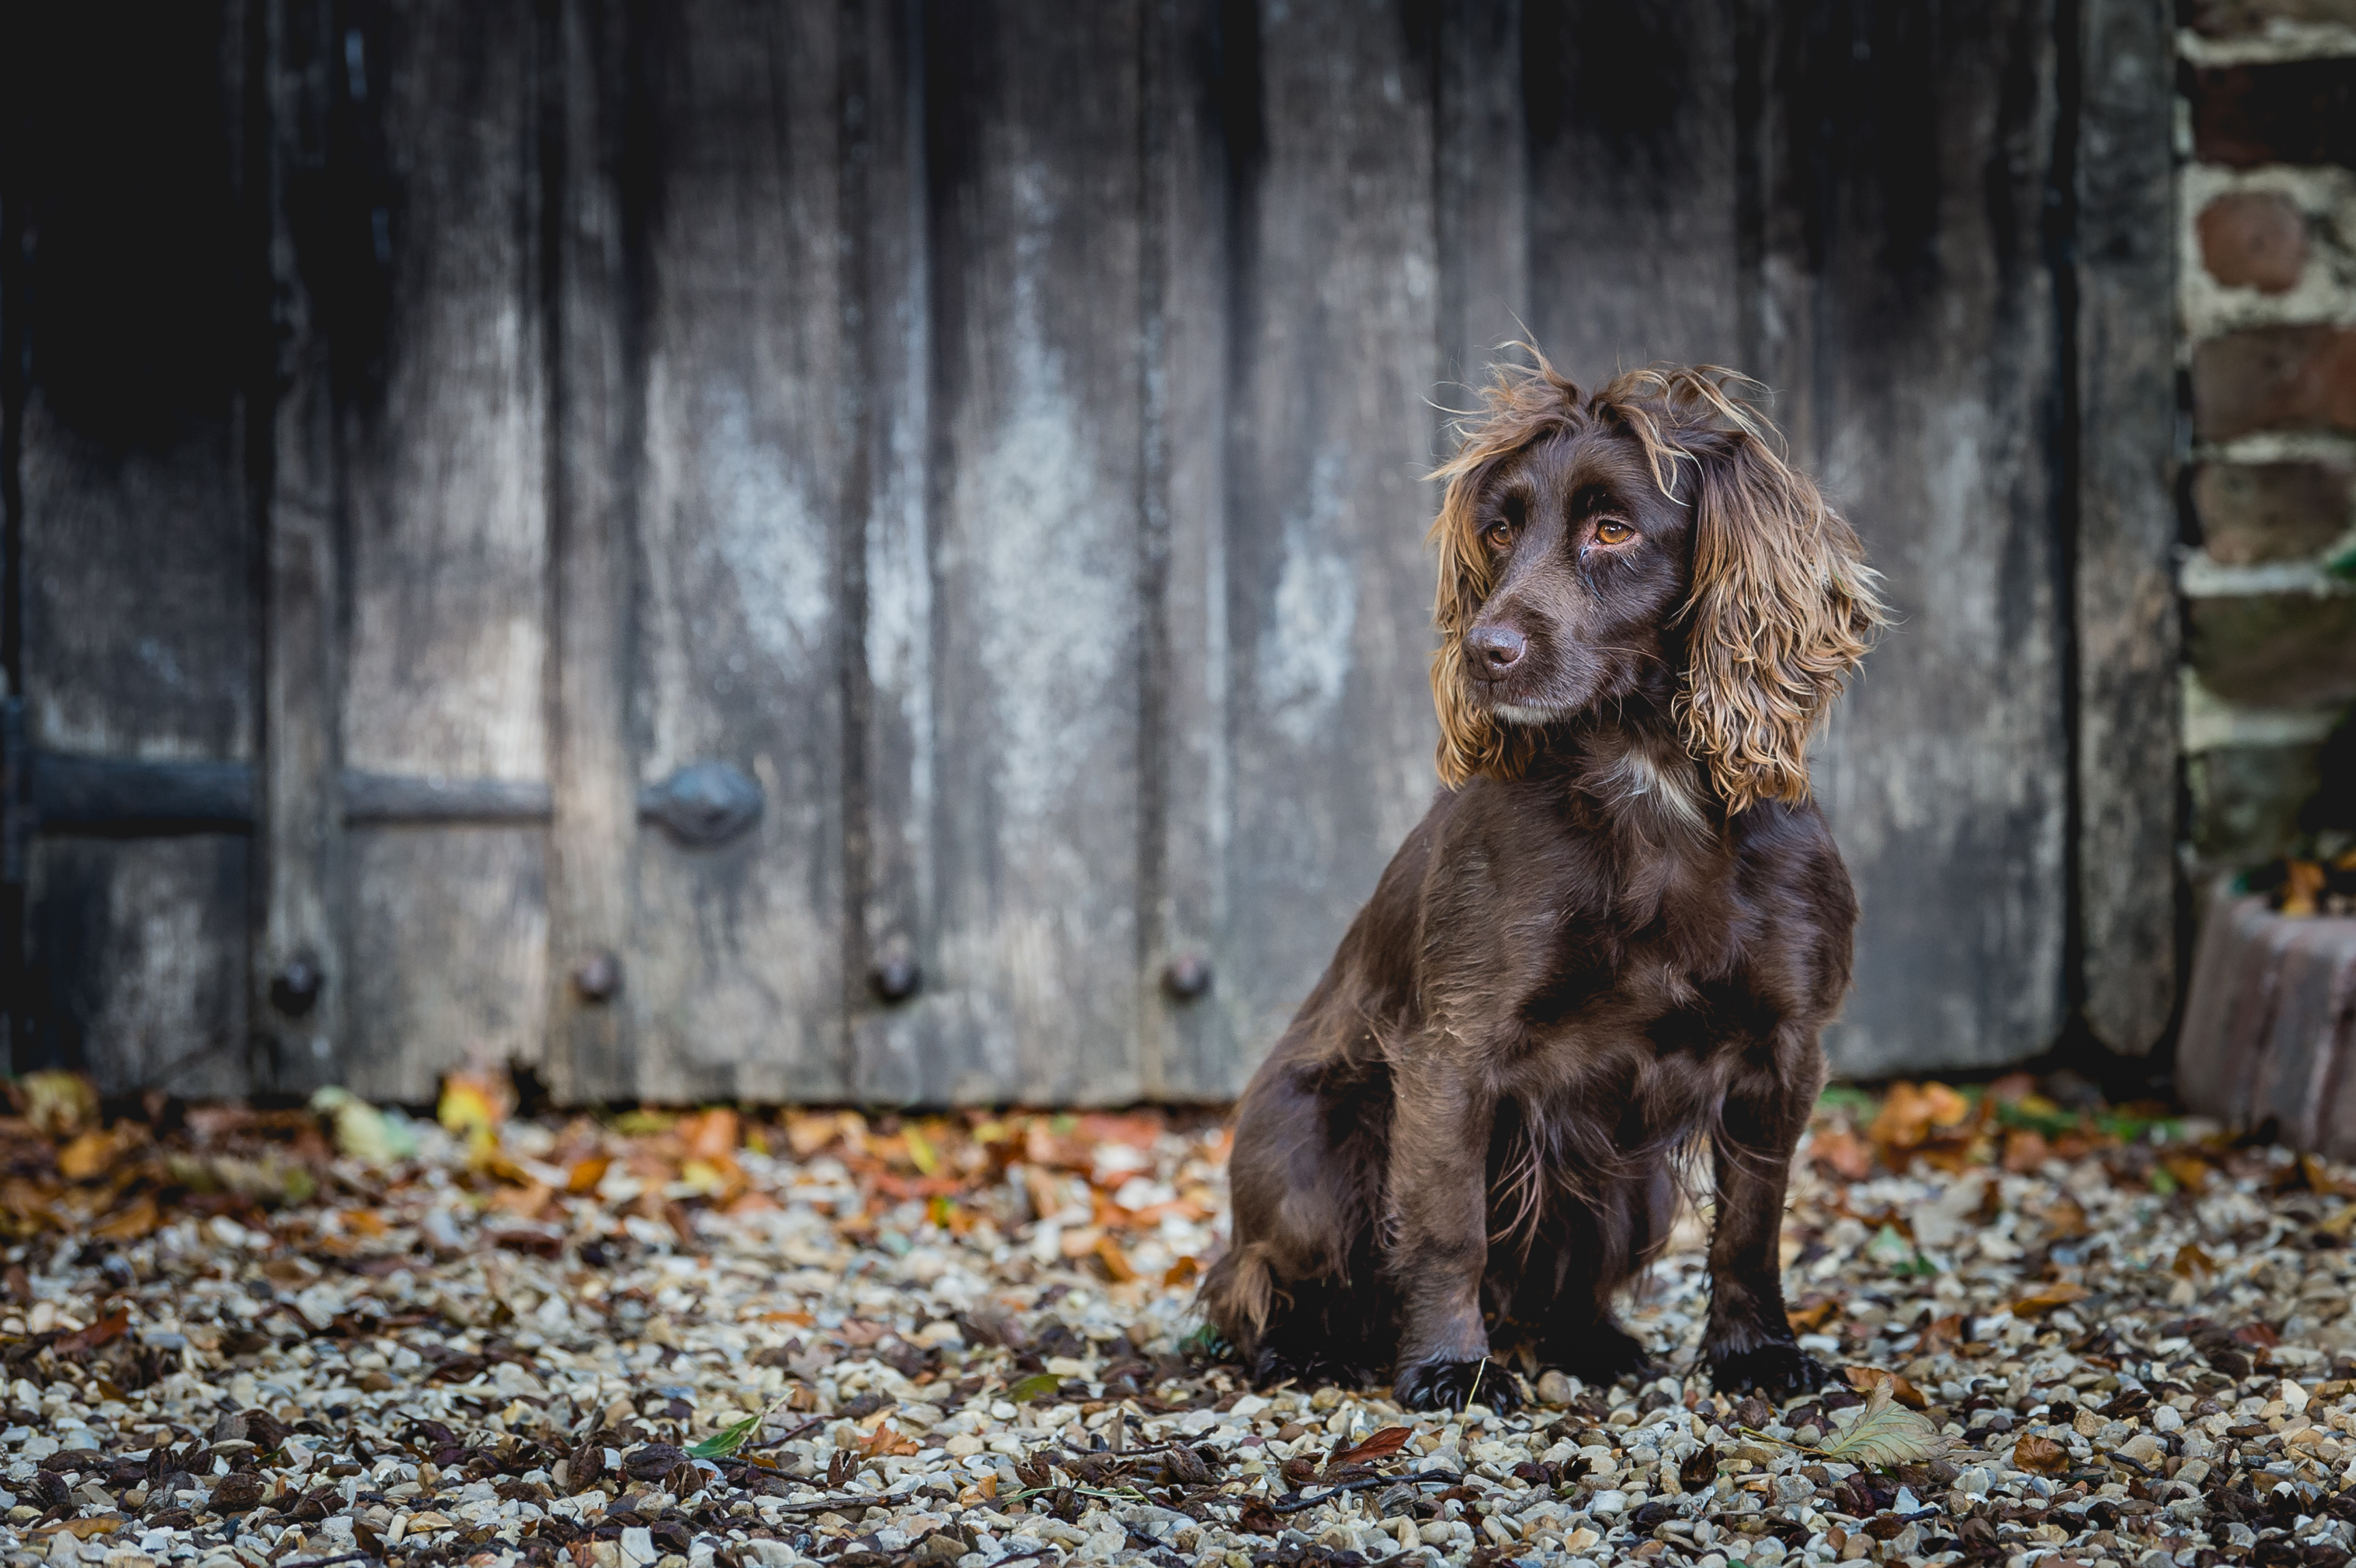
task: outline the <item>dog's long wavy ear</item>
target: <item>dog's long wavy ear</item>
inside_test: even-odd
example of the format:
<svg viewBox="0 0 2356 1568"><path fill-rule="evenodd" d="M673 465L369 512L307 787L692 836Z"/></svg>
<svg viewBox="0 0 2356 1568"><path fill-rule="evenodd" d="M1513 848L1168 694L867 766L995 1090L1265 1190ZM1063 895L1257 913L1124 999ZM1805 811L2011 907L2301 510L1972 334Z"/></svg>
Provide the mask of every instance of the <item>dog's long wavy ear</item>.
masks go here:
<svg viewBox="0 0 2356 1568"><path fill-rule="evenodd" d="M1494 585L1494 563L1479 544L1477 509L1482 493L1503 463L1546 433L1574 422L1580 397L1579 388L1558 374L1535 345L1508 345L1526 353L1526 361L1493 365L1491 380L1480 392L1480 405L1457 423L1458 450L1427 477L1446 480L1446 490L1430 535L1439 560L1434 618L1441 641L1432 658L1430 680L1441 733L1436 758L1440 779L1452 790L1476 776L1514 777L1526 769L1537 747L1531 733L1497 722L1472 702L1472 681L1464 666L1462 641Z"/></svg>
<svg viewBox="0 0 2356 1568"><path fill-rule="evenodd" d="M1851 527L1827 506L1813 482L1777 455L1772 427L1713 385L1704 396L1731 424L1683 446L1697 473L1692 595L1684 613L1688 643L1687 674L1676 705L1688 746L1709 767L1731 814L1768 798L1798 804L1809 796L1806 743L1828 706L1887 617L1859 542Z"/></svg>

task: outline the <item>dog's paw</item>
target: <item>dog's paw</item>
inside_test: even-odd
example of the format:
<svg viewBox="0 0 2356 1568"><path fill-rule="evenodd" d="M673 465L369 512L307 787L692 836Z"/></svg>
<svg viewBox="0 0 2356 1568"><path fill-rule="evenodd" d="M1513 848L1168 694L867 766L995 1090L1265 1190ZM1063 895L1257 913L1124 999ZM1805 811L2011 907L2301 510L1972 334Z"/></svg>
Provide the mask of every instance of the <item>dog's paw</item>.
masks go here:
<svg viewBox="0 0 2356 1568"><path fill-rule="evenodd" d="M1731 1395L1753 1391L1772 1395L1814 1392L1837 1380L1829 1370L1790 1342L1765 1344L1751 1349L1722 1357L1709 1357L1713 1386L1720 1392Z"/></svg>
<svg viewBox="0 0 2356 1568"><path fill-rule="evenodd" d="M1523 1403L1520 1388L1513 1374L1494 1360L1485 1358L1475 1360L1433 1360L1403 1368L1397 1380L1393 1395L1406 1409L1462 1411L1469 1403L1478 1403L1502 1414L1519 1409Z"/></svg>
<svg viewBox="0 0 2356 1568"><path fill-rule="evenodd" d="M1576 1337L1559 1337L1539 1349L1540 1361L1593 1386L1607 1386L1629 1378L1643 1380L1657 1372L1659 1366L1642 1341L1612 1324L1605 1323L1583 1329Z"/></svg>
<svg viewBox="0 0 2356 1568"><path fill-rule="evenodd" d="M1369 1387L1376 1381L1370 1370L1321 1354L1262 1347L1250 1366L1250 1380L1256 1387L1268 1388L1289 1382L1305 1390L1331 1385L1352 1389Z"/></svg>

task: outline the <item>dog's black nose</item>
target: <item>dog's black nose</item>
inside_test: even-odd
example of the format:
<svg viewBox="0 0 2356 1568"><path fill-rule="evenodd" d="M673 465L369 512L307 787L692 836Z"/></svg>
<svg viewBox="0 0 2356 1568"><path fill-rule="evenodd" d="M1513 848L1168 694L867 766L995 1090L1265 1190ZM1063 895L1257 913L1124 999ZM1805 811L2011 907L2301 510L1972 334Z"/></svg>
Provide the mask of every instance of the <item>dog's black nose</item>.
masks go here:
<svg viewBox="0 0 2356 1568"><path fill-rule="evenodd" d="M1471 657L1472 669L1476 677L1494 678L1504 676L1521 660L1526 650L1526 640L1521 634L1501 626L1476 626L1465 635L1465 644Z"/></svg>

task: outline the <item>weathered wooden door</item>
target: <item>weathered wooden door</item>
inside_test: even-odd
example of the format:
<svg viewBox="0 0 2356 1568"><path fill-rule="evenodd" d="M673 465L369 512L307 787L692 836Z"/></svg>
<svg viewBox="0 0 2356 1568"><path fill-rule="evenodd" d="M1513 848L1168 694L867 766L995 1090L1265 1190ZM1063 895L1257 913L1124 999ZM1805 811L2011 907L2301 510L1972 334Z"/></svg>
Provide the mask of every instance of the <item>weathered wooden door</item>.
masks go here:
<svg viewBox="0 0 2356 1568"><path fill-rule="evenodd" d="M2081 1021L2125 1050L2158 1037L2172 997L2166 17L2122 0L1953 7L1582 0L819 4L224 0L126 30L64 12L12 20L0 274L8 438L11 983L15 1060L82 1061L113 1087L294 1091L326 1079L412 1101L460 1061L528 1064L564 1098L1115 1101L1233 1093L1431 795L1426 485L1453 382L1525 328L1580 377L1663 356L1744 365L1774 386L1797 452L1858 524L1904 617L1835 723L1817 775L1868 910L1839 1063L1859 1072L2019 1060Z"/></svg>

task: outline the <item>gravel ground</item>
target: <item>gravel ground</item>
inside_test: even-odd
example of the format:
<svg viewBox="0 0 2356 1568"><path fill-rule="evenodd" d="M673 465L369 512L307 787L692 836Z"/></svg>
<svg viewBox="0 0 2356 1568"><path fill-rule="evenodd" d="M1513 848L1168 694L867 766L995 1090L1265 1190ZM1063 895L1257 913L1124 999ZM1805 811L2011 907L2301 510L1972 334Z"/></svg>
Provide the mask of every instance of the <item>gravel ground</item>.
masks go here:
<svg viewBox="0 0 2356 1568"><path fill-rule="evenodd" d="M1591 1390L1550 1373L1519 1415L1404 1413L1376 1391L1249 1391L1202 1352L1189 1283L1218 1244L1224 1139L1215 1121L1149 1115L866 1121L832 1114L743 1121L732 1111L541 1124L444 1098L449 1131L348 1104L316 1113L207 1109L103 1126L69 1104L0 1120L0 1223L6 1226L0 1557L22 1564L548 1563L561 1568L1115 1560L1229 1565L1401 1561L1595 1563L2345 1563L2356 1507L2356 1319L2347 1317L2351 1185L2345 1171L2144 1112L2062 1104L2019 1081L1967 1095L1937 1085L1830 1097L1801 1160L1784 1243L1794 1323L1858 1390L1883 1383L1933 1441L1908 1463L1864 1469L1829 1457L1867 1405L1851 1388L1771 1406L1718 1396L1691 1368L1706 1291L1699 1221L1689 1221L1628 1315L1665 1360L1651 1384Z"/></svg>

